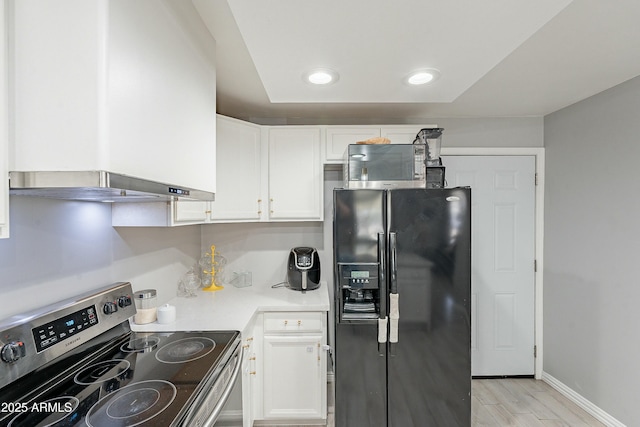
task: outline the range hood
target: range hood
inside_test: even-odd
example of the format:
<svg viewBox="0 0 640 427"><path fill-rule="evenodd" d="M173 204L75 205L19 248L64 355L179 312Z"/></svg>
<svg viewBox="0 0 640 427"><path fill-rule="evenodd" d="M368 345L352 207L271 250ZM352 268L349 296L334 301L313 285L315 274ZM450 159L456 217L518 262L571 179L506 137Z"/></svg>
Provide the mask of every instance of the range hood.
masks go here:
<svg viewBox="0 0 640 427"><path fill-rule="evenodd" d="M10 195L16 195L44 197L69 200L109 202L146 202L179 199L214 201L214 193L175 185L171 185L111 172L103 171L13 171L9 173L10 183Z"/></svg>

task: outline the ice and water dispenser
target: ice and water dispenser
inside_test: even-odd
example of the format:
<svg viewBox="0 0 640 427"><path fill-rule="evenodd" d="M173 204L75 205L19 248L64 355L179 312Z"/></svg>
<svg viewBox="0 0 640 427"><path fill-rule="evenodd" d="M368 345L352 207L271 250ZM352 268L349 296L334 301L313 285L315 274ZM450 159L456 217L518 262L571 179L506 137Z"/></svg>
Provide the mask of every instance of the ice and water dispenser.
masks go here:
<svg viewBox="0 0 640 427"><path fill-rule="evenodd" d="M341 293L340 298L340 320L354 320L377 319L380 315L380 283L378 275L378 263L372 263L368 264L338 264L338 273L340 282L339 287Z"/></svg>

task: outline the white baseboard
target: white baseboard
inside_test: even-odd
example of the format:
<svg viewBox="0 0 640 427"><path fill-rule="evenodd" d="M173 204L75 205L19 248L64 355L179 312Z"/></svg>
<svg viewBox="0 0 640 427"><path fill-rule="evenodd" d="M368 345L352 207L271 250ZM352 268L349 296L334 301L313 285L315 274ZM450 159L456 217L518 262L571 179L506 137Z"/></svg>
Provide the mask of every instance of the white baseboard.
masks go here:
<svg viewBox="0 0 640 427"><path fill-rule="evenodd" d="M579 406L608 427L626 427L625 425L584 397L551 375L543 371L542 374L542 380Z"/></svg>

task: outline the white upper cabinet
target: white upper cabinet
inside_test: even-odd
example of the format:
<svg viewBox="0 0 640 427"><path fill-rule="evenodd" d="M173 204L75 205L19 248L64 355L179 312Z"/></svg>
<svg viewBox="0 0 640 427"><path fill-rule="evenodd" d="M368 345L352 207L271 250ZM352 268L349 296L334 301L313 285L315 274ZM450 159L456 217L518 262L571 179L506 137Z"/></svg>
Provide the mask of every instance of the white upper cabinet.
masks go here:
<svg viewBox="0 0 640 427"><path fill-rule="evenodd" d="M383 125L355 126L327 126L326 133L324 156L324 163L333 164L340 164L344 162L344 154L348 145L369 139L375 137L384 137L389 139L391 144L411 144L420 130L424 128L434 128L438 125L430 124L432 125L399 125L387 126Z"/></svg>
<svg viewBox="0 0 640 427"><path fill-rule="evenodd" d="M323 221L323 172L321 154L321 144L322 128L315 126L261 126L227 117L218 115L217 122L218 137L217 150L217 188L215 202L177 200L164 203L114 203L112 210L112 226L174 226L196 224L242 222Z"/></svg>
<svg viewBox="0 0 640 427"><path fill-rule="evenodd" d="M400 126L383 126L381 129L381 136L389 139L392 144L412 144L420 130L424 128L436 128L438 125L402 125Z"/></svg>
<svg viewBox="0 0 640 427"><path fill-rule="evenodd" d="M8 184L8 107L7 65L6 14L6 2L0 3L0 178L0 238L9 238L9 207Z"/></svg>
<svg viewBox="0 0 640 427"><path fill-rule="evenodd" d="M380 128L371 126L367 127L335 126L329 126L326 131L325 154L325 161L329 163L339 163L343 161L346 148L349 144L354 144L359 141L363 141L375 137L380 137Z"/></svg>
<svg viewBox="0 0 640 427"><path fill-rule="evenodd" d="M323 182L320 142L321 132L320 127L310 126L262 126L218 115L218 151L217 176L218 185L215 202L211 202L211 222L267 221L317 221L323 218L322 196Z"/></svg>
<svg viewBox="0 0 640 427"><path fill-rule="evenodd" d="M269 128L268 133L269 167L268 192L269 198L268 202L269 216L270 220L323 220L323 174L320 145L321 135L321 128L312 126L277 126Z"/></svg>
<svg viewBox="0 0 640 427"><path fill-rule="evenodd" d="M218 186L214 202L211 203L211 216L214 221L239 220L259 220L262 214L264 203L261 193L262 169L261 126L218 115L217 122L217 165L216 169Z"/></svg>
<svg viewBox="0 0 640 427"><path fill-rule="evenodd" d="M12 37L11 58L15 116L15 137L11 147L10 169L18 171L81 170L104 170L211 192L215 192L216 134L215 43L191 3L150 0L58 0L51 2L36 0L14 0L10 2Z"/></svg>

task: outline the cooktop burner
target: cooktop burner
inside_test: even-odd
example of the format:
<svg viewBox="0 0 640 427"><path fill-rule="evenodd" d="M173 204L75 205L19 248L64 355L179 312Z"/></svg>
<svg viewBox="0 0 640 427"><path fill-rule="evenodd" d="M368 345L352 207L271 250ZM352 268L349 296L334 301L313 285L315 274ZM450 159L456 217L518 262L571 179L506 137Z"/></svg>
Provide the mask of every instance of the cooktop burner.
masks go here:
<svg viewBox="0 0 640 427"><path fill-rule="evenodd" d="M209 338L195 336L178 340L164 346L156 353L156 357L160 362L173 364L193 361L205 356L215 349L215 342Z"/></svg>
<svg viewBox="0 0 640 427"><path fill-rule="evenodd" d="M83 369L75 375L74 380L77 384L86 385L105 382L111 379L124 376L131 366L127 360L117 359L113 359L93 364Z"/></svg>
<svg viewBox="0 0 640 427"><path fill-rule="evenodd" d="M86 422L88 426L97 427L136 426L150 420L155 417L168 407L175 399L177 392L176 387L168 381L148 380L128 385L110 395L104 397L91 407L86 416Z"/></svg>
<svg viewBox="0 0 640 427"><path fill-rule="evenodd" d="M121 346L121 350L125 352L146 352L154 350L157 346L160 341L160 338L155 336L143 336L145 337L135 339Z"/></svg>

